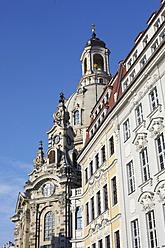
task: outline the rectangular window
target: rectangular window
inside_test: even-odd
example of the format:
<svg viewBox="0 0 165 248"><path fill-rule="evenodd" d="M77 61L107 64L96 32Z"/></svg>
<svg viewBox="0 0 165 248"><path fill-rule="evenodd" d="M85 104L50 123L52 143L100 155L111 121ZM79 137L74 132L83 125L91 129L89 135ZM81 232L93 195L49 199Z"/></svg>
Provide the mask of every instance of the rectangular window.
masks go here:
<svg viewBox="0 0 165 248"><path fill-rule="evenodd" d="M106 160L105 149L105 144L101 149L101 154L102 162L103 164Z"/></svg>
<svg viewBox="0 0 165 248"><path fill-rule="evenodd" d="M85 171L85 185L88 181L88 168L86 168Z"/></svg>
<svg viewBox="0 0 165 248"><path fill-rule="evenodd" d="M147 181L150 177L149 167L148 158L147 148L144 148L140 153L141 164L142 176L142 180L143 182Z"/></svg>
<svg viewBox="0 0 165 248"><path fill-rule="evenodd" d="M117 187L116 176L112 178L111 181L112 195L112 205L115 206L113 205L117 204Z"/></svg>
<svg viewBox="0 0 165 248"><path fill-rule="evenodd" d="M115 248L120 248L120 235L119 230L114 233L115 235L114 234L115 242Z"/></svg>
<svg viewBox="0 0 165 248"><path fill-rule="evenodd" d="M114 153L114 140L113 135L109 140L109 156L111 157Z"/></svg>
<svg viewBox="0 0 165 248"><path fill-rule="evenodd" d="M157 89L155 86L152 91L151 91L149 95L150 97L151 110L153 111L156 107L157 109L158 104L159 106L158 96Z"/></svg>
<svg viewBox="0 0 165 248"><path fill-rule="evenodd" d="M154 212L153 210L151 211L146 214L147 225L148 233L147 231L148 235L149 247L152 248L158 247L157 246L157 241L156 228L155 221Z"/></svg>
<svg viewBox="0 0 165 248"><path fill-rule="evenodd" d="M105 237L105 248L110 248L110 235L109 235Z"/></svg>
<svg viewBox="0 0 165 248"><path fill-rule="evenodd" d="M161 170L165 168L165 147L164 136L162 132L156 139L157 153L158 160L159 166L159 170Z"/></svg>
<svg viewBox="0 0 165 248"><path fill-rule="evenodd" d="M95 155L95 159L96 171L99 167L99 154L97 153L96 157Z"/></svg>
<svg viewBox="0 0 165 248"><path fill-rule="evenodd" d="M127 171L128 185L128 194L130 194L135 191L135 179L134 172L133 161L130 161L127 165Z"/></svg>
<svg viewBox="0 0 165 248"><path fill-rule="evenodd" d="M142 104L141 103L136 107L135 111L136 119L136 123L138 127L143 121L143 117Z"/></svg>
<svg viewBox="0 0 165 248"><path fill-rule="evenodd" d="M131 222L132 237L133 244L133 248L140 248L140 241L139 230L138 219L135 219L135 220Z"/></svg>
<svg viewBox="0 0 165 248"><path fill-rule="evenodd" d="M90 199L91 207L91 221L94 220L95 217L94 212L94 196Z"/></svg>
<svg viewBox="0 0 165 248"><path fill-rule="evenodd" d="M108 208L108 196L107 185L108 184L104 185L103 190L103 197L104 205L103 203L104 210L105 212Z"/></svg>
<svg viewBox="0 0 165 248"><path fill-rule="evenodd" d="M102 239L98 241L98 248L103 248L103 246Z"/></svg>
<svg viewBox="0 0 165 248"><path fill-rule="evenodd" d="M86 218L86 227L89 223L89 204L88 201L85 205L85 213L86 215L85 214Z"/></svg>
<svg viewBox="0 0 165 248"><path fill-rule="evenodd" d="M123 123L124 137L124 141L127 141L129 139L130 135L130 128L129 119L128 119Z"/></svg>
<svg viewBox="0 0 165 248"><path fill-rule="evenodd" d="M90 176L94 175L93 174L93 162L92 160L89 164L90 172Z"/></svg>
<svg viewBox="0 0 165 248"><path fill-rule="evenodd" d="M96 243L92 244L92 248L96 248L96 244L94 244Z"/></svg>
<svg viewBox="0 0 165 248"><path fill-rule="evenodd" d="M80 207L76 207L76 229L81 229L82 227L82 212Z"/></svg>
<svg viewBox="0 0 165 248"><path fill-rule="evenodd" d="M101 203L100 190L96 193L97 209L97 215L98 217L101 213Z"/></svg>

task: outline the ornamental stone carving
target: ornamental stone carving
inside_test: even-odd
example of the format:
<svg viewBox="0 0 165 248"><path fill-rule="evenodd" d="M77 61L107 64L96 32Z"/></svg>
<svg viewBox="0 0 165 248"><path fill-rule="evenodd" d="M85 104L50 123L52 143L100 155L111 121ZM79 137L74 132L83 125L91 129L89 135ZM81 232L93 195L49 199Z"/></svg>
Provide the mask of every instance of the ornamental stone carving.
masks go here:
<svg viewBox="0 0 165 248"><path fill-rule="evenodd" d="M71 209L70 209L72 213L75 213L76 211L76 206L72 204L71 207Z"/></svg>
<svg viewBox="0 0 165 248"><path fill-rule="evenodd" d="M155 205L154 200L154 193L150 192L144 192L144 194L143 192L141 196L140 196L138 201L139 201L143 208L143 211L147 212L151 210L154 206Z"/></svg>
<svg viewBox="0 0 165 248"><path fill-rule="evenodd" d="M161 130L162 130L164 126L163 123L163 119L165 118L161 117L155 117L157 118L153 118L150 123L147 129L151 132L151 137L154 137L159 134Z"/></svg>
<svg viewBox="0 0 165 248"><path fill-rule="evenodd" d="M155 189L156 194L158 195L160 199L159 202L165 202L165 180L164 180L160 182L159 182Z"/></svg>
<svg viewBox="0 0 165 248"><path fill-rule="evenodd" d="M89 188L89 196L91 196L94 192L94 190L92 186Z"/></svg>
<svg viewBox="0 0 165 248"><path fill-rule="evenodd" d="M145 87L144 85L138 93L134 93L132 99L130 101L130 113L131 111L134 107L134 106L138 104L139 102L148 91L152 86L158 79L158 74L154 74L151 78L150 75L147 79L147 83L146 81Z"/></svg>
<svg viewBox="0 0 165 248"><path fill-rule="evenodd" d="M138 133L135 137L134 141L133 139L133 144L136 145L136 150L138 151L142 149L146 146L147 142L147 133Z"/></svg>

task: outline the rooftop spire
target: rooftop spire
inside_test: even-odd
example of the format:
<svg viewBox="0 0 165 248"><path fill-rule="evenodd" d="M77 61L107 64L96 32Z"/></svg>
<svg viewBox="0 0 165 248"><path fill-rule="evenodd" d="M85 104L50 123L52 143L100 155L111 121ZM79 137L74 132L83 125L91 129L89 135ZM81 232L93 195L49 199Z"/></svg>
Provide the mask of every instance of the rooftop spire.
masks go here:
<svg viewBox="0 0 165 248"><path fill-rule="evenodd" d="M92 38L95 38L96 37L95 28L96 25L94 24L92 24L92 28L93 26L92 31Z"/></svg>

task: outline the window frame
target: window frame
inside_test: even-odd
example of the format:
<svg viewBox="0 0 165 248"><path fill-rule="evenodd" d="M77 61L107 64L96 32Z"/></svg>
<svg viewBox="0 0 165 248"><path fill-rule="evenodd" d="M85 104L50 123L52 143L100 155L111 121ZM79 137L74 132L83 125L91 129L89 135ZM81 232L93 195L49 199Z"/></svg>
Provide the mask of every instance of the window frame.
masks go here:
<svg viewBox="0 0 165 248"><path fill-rule="evenodd" d="M136 220L135 218L132 222L131 220L131 225L132 241L132 247L135 248L141 248L140 243L140 237L139 226L139 222L137 217Z"/></svg>
<svg viewBox="0 0 165 248"><path fill-rule="evenodd" d="M159 105L159 101L157 87L156 86L150 91L149 95L150 103L151 111L155 110Z"/></svg>
<svg viewBox="0 0 165 248"><path fill-rule="evenodd" d="M74 113L74 125L76 125L80 124L80 110L75 110Z"/></svg>
<svg viewBox="0 0 165 248"><path fill-rule="evenodd" d="M143 114L142 103L140 103L135 109L136 124L138 127L143 121Z"/></svg>
<svg viewBox="0 0 165 248"><path fill-rule="evenodd" d="M150 248L157 247L157 239L156 228L155 219L154 210L152 210L147 213L146 214L146 219L147 227L148 233L147 231L148 236L148 240L149 246ZM154 237L154 247L152 244L151 236ZM150 221L149 219L150 217ZM152 236L151 234L152 232ZM152 216L149 216L150 215Z"/></svg>
<svg viewBox="0 0 165 248"><path fill-rule="evenodd" d="M44 241L51 241L53 237L53 234L55 238L55 215L53 211L49 211L47 212L46 213L44 217ZM48 215L51 213L51 216Z"/></svg>
<svg viewBox="0 0 165 248"><path fill-rule="evenodd" d="M156 146L157 155L158 165L159 171L163 170L165 167L165 143L164 134L163 132L157 136L155 140ZM160 140L160 144L158 144L158 140ZM161 148L161 152L159 151ZM163 166L161 165L162 163L163 165Z"/></svg>
<svg viewBox="0 0 165 248"><path fill-rule="evenodd" d="M116 206L118 203L118 199L117 184L117 179L116 175L112 177L111 180L111 193L112 207Z"/></svg>
<svg viewBox="0 0 165 248"><path fill-rule="evenodd" d="M126 164L127 174L128 191L128 194L130 194L134 192L135 192L136 187L135 186L135 176L134 169L133 160L130 161L130 162ZM131 176L130 174L131 172Z"/></svg>
<svg viewBox="0 0 165 248"><path fill-rule="evenodd" d="M148 154L147 147L143 148L140 152L140 156L141 168L142 178L142 182L144 183L150 179L150 170L149 165Z"/></svg>
<svg viewBox="0 0 165 248"><path fill-rule="evenodd" d="M111 157L115 152L115 148L114 139L114 135L113 135L109 138L108 142L109 146L109 157Z"/></svg>
<svg viewBox="0 0 165 248"><path fill-rule="evenodd" d="M124 139L124 143L125 142L129 139L131 135L130 128L130 122L128 117L123 124Z"/></svg>

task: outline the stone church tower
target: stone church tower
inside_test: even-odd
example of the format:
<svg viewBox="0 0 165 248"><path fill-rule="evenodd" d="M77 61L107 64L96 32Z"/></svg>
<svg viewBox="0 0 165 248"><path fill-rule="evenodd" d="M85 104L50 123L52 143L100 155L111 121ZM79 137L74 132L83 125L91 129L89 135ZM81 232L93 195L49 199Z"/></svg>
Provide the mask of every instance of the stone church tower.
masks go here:
<svg viewBox="0 0 165 248"><path fill-rule="evenodd" d="M29 179L25 186L25 193L19 193L15 214L11 219L15 224L15 247L22 248L70 248L71 230L71 218L70 203L71 189L81 187L81 171L76 161L77 153L82 149L86 135L86 130L90 122L90 113L92 109L110 78L109 65L109 56L110 52L106 47L105 43L96 37L94 26L92 36L88 41L81 56L82 70L82 77L76 91L67 101L61 92L60 99L57 110L54 114L54 126L47 132L48 136L48 145L47 156L43 154L42 142L40 142L39 150L37 156L34 160L34 169L29 175Z"/></svg>
<svg viewBox="0 0 165 248"><path fill-rule="evenodd" d="M96 103L104 89L106 84L108 83L110 79L109 62L109 58L110 52L106 45L103 41L96 37L95 29L95 25L92 24L93 27L92 32L92 36L87 42L80 59L82 66L82 76L77 88L76 92L67 100L66 106L70 114L70 122L75 132L76 136L74 140L76 149L79 151L81 150L85 141L86 135L86 130L90 123L90 113L92 109Z"/></svg>
<svg viewBox="0 0 165 248"><path fill-rule="evenodd" d="M79 187L81 182L80 171L76 162L76 152L74 149L74 132L72 128L69 124L69 114L66 110L64 103L64 95L61 93L58 109L54 115L54 124L50 131L47 132L49 143L47 153L49 157L45 157L42 148L42 143L41 141L37 156L34 160L34 169L29 175L29 179L25 187L25 193L19 193L16 209L16 215L10 219L15 223L15 247L26 248L41 248L39 247L52 248L54 247L59 248L70 247L71 229L70 201L71 189L74 188Z"/></svg>

